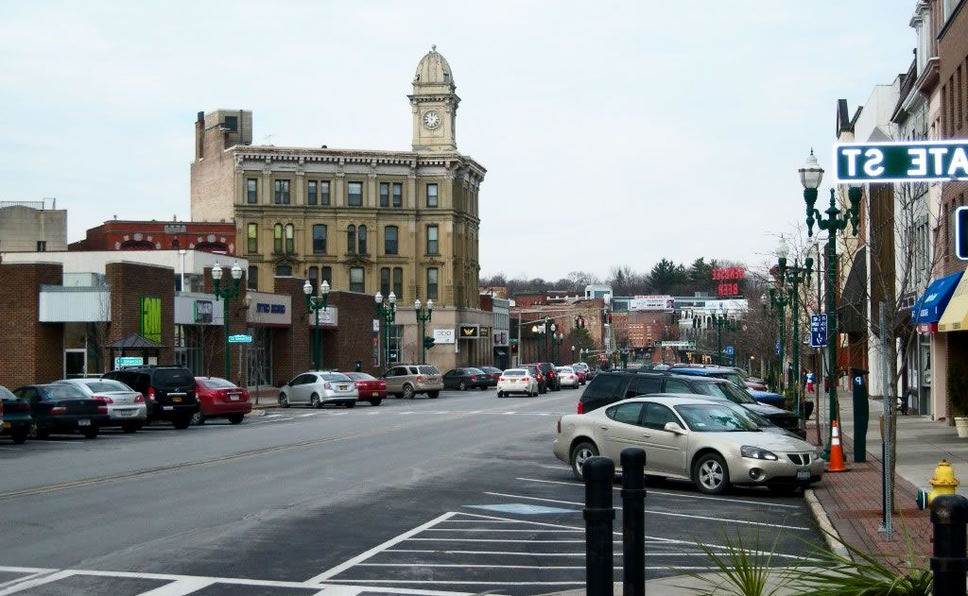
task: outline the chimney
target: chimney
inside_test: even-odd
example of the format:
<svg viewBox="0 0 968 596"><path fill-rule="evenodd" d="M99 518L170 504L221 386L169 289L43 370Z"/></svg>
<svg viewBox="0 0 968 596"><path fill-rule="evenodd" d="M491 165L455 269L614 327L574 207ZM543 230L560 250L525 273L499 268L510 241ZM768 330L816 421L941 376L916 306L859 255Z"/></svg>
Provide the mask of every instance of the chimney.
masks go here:
<svg viewBox="0 0 968 596"><path fill-rule="evenodd" d="M197 114L197 119L195 125L196 156L195 157L196 161L204 157L203 151L204 143L204 112L200 110Z"/></svg>

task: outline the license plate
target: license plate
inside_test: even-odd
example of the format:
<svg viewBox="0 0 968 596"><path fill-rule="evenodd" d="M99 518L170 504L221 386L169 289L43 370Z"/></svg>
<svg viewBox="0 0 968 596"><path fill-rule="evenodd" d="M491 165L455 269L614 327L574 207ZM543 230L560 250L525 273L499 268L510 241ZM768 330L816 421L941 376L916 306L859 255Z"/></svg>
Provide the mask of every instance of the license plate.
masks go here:
<svg viewBox="0 0 968 596"><path fill-rule="evenodd" d="M163 410L166 411L171 411L173 410L173 406L163 406Z"/></svg>
<svg viewBox="0 0 968 596"><path fill-rule="evenodd" d="M239 395L237 394L232 394L228 396L230 400L235 400L237 401L239 399Z"/></svg>
<svg viewBox="0 0 968 596"><path fill-rule="evenodd" d="M374 397L378 397L379 396L379 392L374 391L371 395Z"/></svg>
<svg viewBox="0 0 968 596"><path fill-rule="evenodd" d="M346 391L348 388L348 386L344 385L339 385L338 388L338 390L342 391Z"/></svg>
<svg viewBox="0 0 968 596"><path fill-rule="evenodd" d="M797 471L797 480L802 481L809 480L811 477L811 473L809 469L801 469Z"/></svg>
<svg viewBox="0 0 968 596"><path fill-rule="evenodd" d="M178 396L174 396L173 398L172 396L172 402L175 403L179 403L182 401L182 397Z"/></svg>
<svg viewBox="0 0 968 596"><path fill-rule="evenodd" d="M78 420L78 426L84 427L89 426L90 426L91 423L89 419L82 419Z"/></svg>
<svg viewBox="0 0 968 596"><path fill-rule="evenodd" d="M9 429L12 427L12 423L8 421L4 421L6 422L3 422L3 428L5 429Z"/></svg>

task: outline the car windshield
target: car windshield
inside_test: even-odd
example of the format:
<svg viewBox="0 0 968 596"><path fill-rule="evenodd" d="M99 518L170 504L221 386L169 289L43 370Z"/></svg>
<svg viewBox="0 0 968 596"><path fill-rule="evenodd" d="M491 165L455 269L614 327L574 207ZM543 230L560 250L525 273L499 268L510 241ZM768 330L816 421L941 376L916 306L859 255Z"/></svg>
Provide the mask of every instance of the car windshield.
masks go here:
<svg viewBox="0 0 968 596"><path fill-rule="evenodd" d="M440 375L439 371L436 367L432 366L417 366L419 374L432 375Z"/></svg>
<svg viewBox="0 0 968 596"><path fill-rule="evenodd" d="M714 377L725 379L731 382L740 387L744 387L745 383L742 377L738 373L734 372L724 372L720 373L718 372L713 375Z"/></svg>
<svg viewBox="0 0 968 596"><path fill-rule="evenodd" d="M520 369L510 369L501 373L505 376L527 376L527 371Z"/></svg>
<svg viewBox="0 0 968 596"><path fill-rule="evenodd" d="M352 380L347 376L341 373L323 373L319 375L326 381L347 382Z"/></svg>
<svg viewBox="0 0 968 596"><path fill-rule="evenodd" d="M46 399L51 399L55 400L64 399L87 399L87 396L82 393L81 390L69 384L54 384L46 386L45 390L46 394Z"/></svg>
<svg viewBox="0 0 968 596"><path fill-rule="evenodd" d="M726 399L734 403L743 404L756 403L756 400L746 393L730 383L716 382L704 382L695 384L699 391L703 394L718 398Z"/></svg>
<svg viewBox="0 0 968 596"><path fill-rule="evenodd" d="M358 372L354 372L350 373L346 373L346 376L354 380L376 380L373 376L366 373Z"/></svg>
<svg viewBox="0 0 968 596"><path fill-rule="evenodd" d="M232 388L237 386L225 379L214 377L208 378L201 378L197 380L205 387L211 389Z"/></svg>
<svg viewBox="0 0 968 596"><path fill-rule="evenodd" d="M5 387L0 386L0 399L17 399L17 397Z"/></svg>
<svg viewBox="0 0 968 596"><path fill-rule="evenodd" d="M757 423L739 410L725 404L685 404L674 406L676 410L685 421L690 430L698 432L750 432L759 430Z"/></svg>
<svg viewBox="0 0 968 596"><path fill-rule="evenodd" d="M120 382L106 379L100 379L96 381L86 381L82 383L93 392L107 392L128 391L132 391L128 386Z"/></svg>
<svg viewBox="0 0 968 596"><path fill-rule="evenodd" d="M467 370L466 368L467 374L477 375L481 375L485 374L483 370L476 368L468 368Z"/></svg>

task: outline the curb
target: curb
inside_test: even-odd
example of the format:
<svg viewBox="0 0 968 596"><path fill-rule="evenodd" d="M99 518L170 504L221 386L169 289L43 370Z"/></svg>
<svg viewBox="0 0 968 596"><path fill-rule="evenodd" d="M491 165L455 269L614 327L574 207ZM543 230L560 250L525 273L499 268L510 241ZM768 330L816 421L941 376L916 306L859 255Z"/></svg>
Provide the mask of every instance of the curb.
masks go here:
<svg viewBox="0 0 968 596"><path fill-rule="evenodd" d="M831 523L825 511L816 496L813 489L804 489L804 497L808 505L811 514L823 533L826 544L835 554L848 559L852 559L847 549L845 548L843 539Z"/></svg>

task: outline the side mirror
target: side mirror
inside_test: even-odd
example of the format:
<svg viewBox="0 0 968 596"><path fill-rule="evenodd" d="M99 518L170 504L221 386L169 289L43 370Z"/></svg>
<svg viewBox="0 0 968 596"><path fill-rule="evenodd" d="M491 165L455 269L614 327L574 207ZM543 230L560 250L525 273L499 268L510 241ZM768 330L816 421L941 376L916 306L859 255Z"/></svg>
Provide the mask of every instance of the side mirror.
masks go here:
<svg viewBox="0 0 968 596"><path fill-rule="evenodd" d="M680 426L677 422L667 422L664 426L664 430L678 435L684 435L688 432Z"/></svg>

